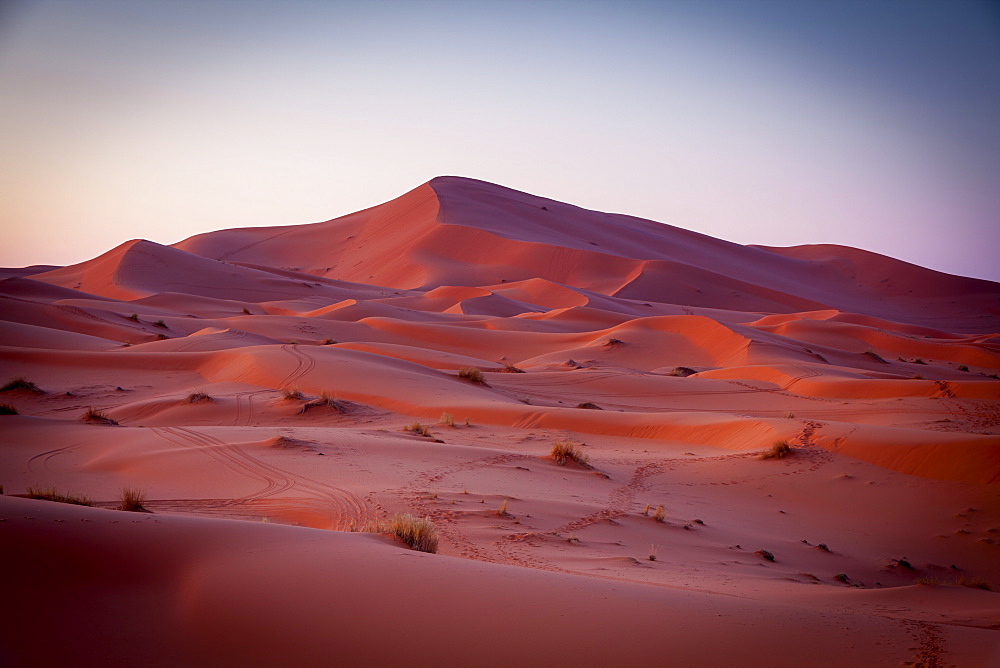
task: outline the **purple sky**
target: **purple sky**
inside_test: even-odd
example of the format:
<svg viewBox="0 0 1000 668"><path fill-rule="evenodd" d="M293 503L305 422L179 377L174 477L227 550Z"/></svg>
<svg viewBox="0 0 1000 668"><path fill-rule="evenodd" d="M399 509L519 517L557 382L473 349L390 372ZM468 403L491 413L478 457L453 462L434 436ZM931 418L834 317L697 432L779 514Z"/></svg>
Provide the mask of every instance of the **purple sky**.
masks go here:
<svg viewBox="0 0 1000 668"><path fill-rule="evenodd" d="M850 1L475 2L356 2L9 0L0 4L0 209L6 243L0 249L0 266L74 263L138 236L167 244L213 228L317 222L386 201L440 174L466 175L591 208L651 218L740 243L779 245L836 243L860 247L951 273L1000 280L1000 5L994 2Z"/></svg>

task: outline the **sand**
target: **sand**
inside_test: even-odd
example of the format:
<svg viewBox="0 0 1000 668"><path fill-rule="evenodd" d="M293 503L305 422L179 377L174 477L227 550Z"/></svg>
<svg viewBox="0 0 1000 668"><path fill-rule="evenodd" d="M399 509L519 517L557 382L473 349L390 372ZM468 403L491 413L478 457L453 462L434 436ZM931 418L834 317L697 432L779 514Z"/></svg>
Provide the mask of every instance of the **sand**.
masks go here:
<svg viewBox="0 0 1000 668"><path fill-rule="evenodd" d="M1000 559L1000 284L939 273L849 247L746 247L634 217L596 212L471 179L441 176L386 204L319 224L214 231L168 246L135 239L77 266L0 270L0 383L21 376L38 386L0 391L17 415L0 415L0 549L8 575L6 606L16 613L0 626L0 663L14 665L279 665L302 664L534 665L987 666L1000 664ZM431 519L440 536L437 554L414 551L392 536L359 530L400 512ZM93 508L24 497L38 486L88 496ZM147 513L115 510L125 486L145 489ZM588 463L556 462L549 453L560 440L576 444ZM792 448L784 459L760 459L779 440ZM427 436L403 429L416 421L428 427ZM109 420L80 419L92 407Z"/></svg>

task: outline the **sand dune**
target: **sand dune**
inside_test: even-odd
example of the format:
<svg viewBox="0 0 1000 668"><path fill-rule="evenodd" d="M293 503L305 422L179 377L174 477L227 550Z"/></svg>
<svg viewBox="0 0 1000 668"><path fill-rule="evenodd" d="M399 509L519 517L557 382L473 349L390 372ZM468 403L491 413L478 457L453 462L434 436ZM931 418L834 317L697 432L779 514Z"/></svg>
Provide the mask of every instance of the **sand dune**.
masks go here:
<svg viewBox="0 0 1000 668"><path fill-rule="evenodd" d="M317 224L215 231L168 246L135 239L79 265L0 271L0 383L0 405L0 549L12 574L7 605L19 614L0 628L0 662L15 665L367 664L502 665L996 665L1000 656L1000 434L1000 285L931 271L858 249L833 246L747 247L629 216L596 212L471 179L440 177L382 205ZM430 519L439 534L438 554L419 553L375 529L397 512ZM90 497L95 508L20 497L47 487ZM146 490L145 514L114 510L126 485ZM781 442L791 450L782 458L760 458ZM579 455L564 461L552 453L557 442Z"/></svg>

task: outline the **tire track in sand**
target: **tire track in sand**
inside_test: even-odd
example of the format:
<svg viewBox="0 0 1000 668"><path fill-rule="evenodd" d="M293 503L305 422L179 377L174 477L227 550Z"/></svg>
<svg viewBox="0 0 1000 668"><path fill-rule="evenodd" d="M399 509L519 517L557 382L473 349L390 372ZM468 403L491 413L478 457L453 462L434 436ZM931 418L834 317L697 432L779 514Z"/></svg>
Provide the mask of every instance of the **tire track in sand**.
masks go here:
<svg viewBox="0 0 1000 668"><path fill-rule="evenodd" d="M298 490L315 497L329 504L335 512L337 525L342 528L346 528L350 522L363 523L369 515L366 503L358 496L348 491L284 469L272 464L264 462L232 443L228 443L208 434L189 428L175 427L170 428L203 449L208 448L224 453L231 462L249 472L250 475L273 482L274 486L234 500L234 503L244 504L293 490Z"/></svg>

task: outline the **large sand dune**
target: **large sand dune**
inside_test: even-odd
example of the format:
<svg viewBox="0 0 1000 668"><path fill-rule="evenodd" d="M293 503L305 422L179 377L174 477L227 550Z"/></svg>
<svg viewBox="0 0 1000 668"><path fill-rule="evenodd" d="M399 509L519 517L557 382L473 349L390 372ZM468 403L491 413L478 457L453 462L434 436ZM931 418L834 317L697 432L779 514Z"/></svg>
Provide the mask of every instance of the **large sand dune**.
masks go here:
<svg viewBox="0 0 1000 668"><path fill-rule="evenodd" d="M0 271L0 383L21 376L38 388L15 386L0 392L12 415L0 415L0 550L10 575L6 601L15 618L0 626L0 663L15 665L565 664L602 665L997 665L1000 661L1000 592L1000 520L1000 284L939 273L849 247L750 248L625 215L600 213L470 179L441 176L386 204L319 224L212 231L169 246L135 239L81 265ZM399 512L432 519L441 537L438 554L415 553L388 536L355 531ZM86 495L97 509L21 497L38 486ZM113 510L125 485L146 490L148 514ZM560 464L548 455L556 441L575 442L590 462ZM792 448L782 459L760 459L779 440ZM430 427L426 436L402 429L415 421ZM92 407L109 420L80 419Z"/></svg>

